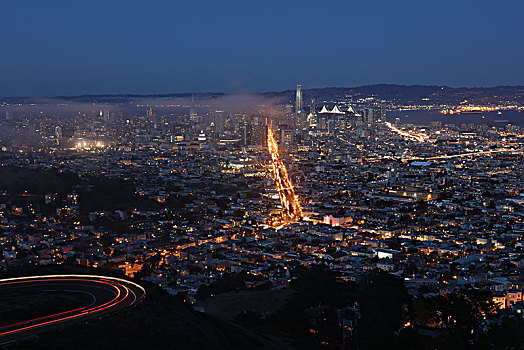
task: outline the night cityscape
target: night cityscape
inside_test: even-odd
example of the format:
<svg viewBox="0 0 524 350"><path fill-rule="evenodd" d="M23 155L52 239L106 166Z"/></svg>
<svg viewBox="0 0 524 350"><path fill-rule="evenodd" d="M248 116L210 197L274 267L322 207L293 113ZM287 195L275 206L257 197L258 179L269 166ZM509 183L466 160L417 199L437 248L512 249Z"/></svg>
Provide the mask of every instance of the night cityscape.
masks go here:
<svg viewBox="0 0 524 350"><path fill-rule="evenodd" d="M445 4L401 5L339 4L331 19L320 17L320 3L248 4L237 2L194 4L97 1L89 8L77 4L6 1L0 14L0 32L5 40L0 60L0 347L8 349L117 349L524 349L524 67L524 52L519 15L524 5L511 0L512 14L493 3L464 1L448 12ZM496 37L489 52L478 50L479 44ZM490 19L491 27L475 26L483 19ZM356 11L354 21L345 17L349 10ZM407 10L414 20L404 24Z"/></svg>

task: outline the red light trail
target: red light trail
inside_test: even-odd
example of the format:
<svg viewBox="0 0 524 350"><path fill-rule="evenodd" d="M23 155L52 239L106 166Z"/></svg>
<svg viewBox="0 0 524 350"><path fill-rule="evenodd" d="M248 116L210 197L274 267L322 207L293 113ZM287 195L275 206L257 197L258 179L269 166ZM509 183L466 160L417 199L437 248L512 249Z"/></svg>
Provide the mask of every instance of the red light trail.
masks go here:
<svg viewBox="0 0 524 350"><path fill-rule="evenodd" d="M0 327L0 341L4 343L15 340L19 337L26 337L30 335L35 335L42 331L47 330L55 324L84 317L93 317L123 309L136 303L145 295L145 291L141 286L129 281L117 278L86 275L54 275L52 276L35 276L0 280L0 291L9 290L34 290L38 292L47 292L49 287L70 292L78 292L90 294L94 300L90 305L79 308L36 318ZM94 295L99 293L98 298Z"/></svg>

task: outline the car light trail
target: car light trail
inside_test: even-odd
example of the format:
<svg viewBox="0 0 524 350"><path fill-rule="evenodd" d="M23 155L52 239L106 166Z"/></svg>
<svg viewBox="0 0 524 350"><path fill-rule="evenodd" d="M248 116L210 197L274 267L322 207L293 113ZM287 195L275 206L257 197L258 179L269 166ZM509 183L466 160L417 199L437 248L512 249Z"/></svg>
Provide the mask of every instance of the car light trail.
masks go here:
<svg viewBox="0 0 524 350"><path fill-rule="evenodd" d="M448 155L443 155L427 157L408 157L402 158L402 161L422 161L433 160L448 159L466 157L486 156L501 153L507 153L520 154L524 153L523 149L498 149L494 150L480 151L463 153Z"/></svg>
<svg viewBox="0 0 524 350"><path fill-rule="evenodd" d="M105 293L110 293L111 299L106 295L98 298L92 293L87 292L92 295L95 300L89 305L79 308L32 319L0 327L0 340L16 339L17 334L22 333L25 338L28 332L33 335L45 330L55 324L83 317L93 316L97 316L123 309L136 303L138 299L137 292L142 298L145 294L145 290L137 284L130 281L117 278L88 275L50 275L48 276L35 276L20 278L13 278L0 280L0 290L12 290L28 288L32 288L42 291L46 291L46 286L50 285L55 286L63 286L68 289L58 287L58 290L84 292L82 289L89 289L94 292L97 288ZM70 286L75 286L81 290L71 290Z"/></svg>
<svg viewBox="0 0 524 350"><path fill-rule="evenodd" d="M412 133L405 131L399 129L390 123L385 121L385 125L394 132L404 137L415 141L422 142L426 142L428 137L422 134L418 134Z"/></svg>
<svg viewBox="0 0 524 350"><path fill-rule="evenodd" d="M292 184L287 173L287 171L284 164L280 158L279 153L278 146L274 138L271 128L268 128L268 137L267 139L268 149L271 156L271 166L281 203L283 217L291 221L299 220L303 217L302 208L296 195Z"/></svg>

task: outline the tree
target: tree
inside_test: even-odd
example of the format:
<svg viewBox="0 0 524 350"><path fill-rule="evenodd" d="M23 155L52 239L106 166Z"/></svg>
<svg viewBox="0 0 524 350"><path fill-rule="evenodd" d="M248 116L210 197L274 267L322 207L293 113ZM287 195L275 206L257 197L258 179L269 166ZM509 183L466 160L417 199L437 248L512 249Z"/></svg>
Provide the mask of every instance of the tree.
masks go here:
<svg viewBox="0 0 524 350"><path fill-rule="evenodd" d="M399 330L406 322L409 318L408 311L408 306L411 300L405 288L403 281L399 278L383 271L373 271L366 275L359 283L359 290L358 305L362 316L359 327L358 340L359 344L364 348L388 348L391 344L394 338L394 332Z"/></svg>

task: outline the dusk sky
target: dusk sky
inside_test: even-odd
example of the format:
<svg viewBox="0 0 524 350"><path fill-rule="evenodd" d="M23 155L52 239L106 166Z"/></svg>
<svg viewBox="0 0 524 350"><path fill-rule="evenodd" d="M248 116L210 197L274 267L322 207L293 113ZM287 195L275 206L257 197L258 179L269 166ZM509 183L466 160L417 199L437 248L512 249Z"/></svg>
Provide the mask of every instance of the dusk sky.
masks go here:
<svg viewBox="0 0 524 350"><path fill-rule="evenodd" d="M420 84L462 86L524 85L524 31L522 21L524 2L516 0L486 1L253 1L45 1L1 0L0 5L0 96L43 96L114 93L227 92L252 92L293 89L298 82L306 88L332 86L354 86L377 83Z"/></svg>

